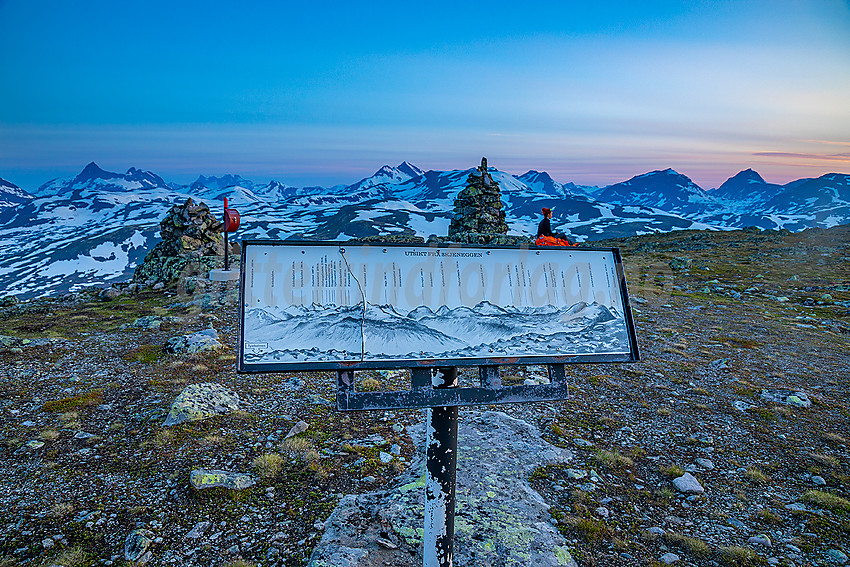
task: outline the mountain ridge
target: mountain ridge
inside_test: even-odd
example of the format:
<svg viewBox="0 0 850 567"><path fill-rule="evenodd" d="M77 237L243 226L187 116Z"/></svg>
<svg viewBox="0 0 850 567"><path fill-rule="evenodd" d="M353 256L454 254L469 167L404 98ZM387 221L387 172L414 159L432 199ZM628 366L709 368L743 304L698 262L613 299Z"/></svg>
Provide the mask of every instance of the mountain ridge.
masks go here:
<svg viewBox="0 0 850 567"><path fill-rule="evenodd" d="M52 180L40 187L37 195L17 194L17 201L0 199L0 237L8 245L0 249L0 284L6 292L27 297L67 292L84 286L125 281L158 238L159 222L173 205L190 198L206 202L217 217L221 214L223 196L241 213L242 224L236 238L342 240L387 234L423 237L447 234L455 197L475 170L425 171L407 162L379 168L373 175L346 186L296 188L277 181L259 185L236 174L200 176L190 185L171 184L155 173L131 167L125 174L107 172L91 161L76 177ZM850 176L840 173L793 181L782 186L768 184L753 170L744 170L726 182L724 190L704 191L685 176L671 169L650 172L596 191L554 181L548 173L532 170L517 176L493 168L490 175L499 183L511 235L534 237L542 206L556 209L552 227L578 242L687 229L723 230L756 226L763 229L787 229L797 231L812 227L826 228L850 222ZM748 188L765 197L760 202ZM8 184L9 191L25 192Z"/></svg>

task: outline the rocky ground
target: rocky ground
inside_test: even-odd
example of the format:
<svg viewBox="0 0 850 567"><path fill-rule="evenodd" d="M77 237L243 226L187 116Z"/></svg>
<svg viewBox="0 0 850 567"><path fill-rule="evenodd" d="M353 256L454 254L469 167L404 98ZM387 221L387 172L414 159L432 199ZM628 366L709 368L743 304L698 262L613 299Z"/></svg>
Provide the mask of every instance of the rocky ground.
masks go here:
<svg viewBox="0 0 850 567"><path fill-rule="evenodd" d="M682 232L607 242L622 248L643 361L633 364L570 367L571 399L563 402L460 409L460 423L475 424L492 408L540 429L544 442L571 452L573 458L527 464L518 472L549 507L547 521L560 532L562 564L570 554L579 565L825 565L846 563L850 548L850 408L847 370L850 356L850 226L792 234L781 232ZM340 525L327 521L340 502L376 501L414 476L419 453L407 431L424 420L421 411L339 413L332 404L335 376L329 373L242 375L235 373L236 309L233 289L194 281L157 290L142 289L103 300L94 293L4 306L0 320L0 565L302 565L322 554ZM363 548L392 550L395 565L417 564L416 540L372 507L375 516L363 518ZM224 388L211 418L163 426L173 401L192 384L218 384ZM405 373L371 372L360 375L364 387L403 387ZM200 471L240 472L237 488L207 487L218 478ZM542 372L540 368L502 368L506 383ZM509 549L495 550L490 564L521 564ZM457 544L461 551L474 545L460 529ZM492 453L506 452L494 435ZM172 340L212 328L190 339Z"/></svg>

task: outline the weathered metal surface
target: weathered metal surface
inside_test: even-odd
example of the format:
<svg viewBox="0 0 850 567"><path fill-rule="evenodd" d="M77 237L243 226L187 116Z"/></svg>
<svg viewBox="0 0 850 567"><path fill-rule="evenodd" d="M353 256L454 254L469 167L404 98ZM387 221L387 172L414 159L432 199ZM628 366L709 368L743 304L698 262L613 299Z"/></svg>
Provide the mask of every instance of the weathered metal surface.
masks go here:
<svg viewBox="0 0 850 567"><path fill-rule="evenodd" d="M343 376L348 376L351 371L342 371L338 373L337 406L340 411L422 408L445 406L463 406L564 400L569 398L569 388L562 369L550 371L550 384L544 384L441 389L433 388L428 385L412 385L411 390L367 392L356 392L352 383L345 383Z"/></svg>
<svg viewBox="0 0 850 567"><path fill-rule="evenodd" d="M426 497L424 518L423 561L424 567L452 567L455 505L458 420L458 408L454 406L428 408L426 420L426 468L425 487ZM447 391L457 387L457 367L435 369L432 376L434 391Z"/></svg>

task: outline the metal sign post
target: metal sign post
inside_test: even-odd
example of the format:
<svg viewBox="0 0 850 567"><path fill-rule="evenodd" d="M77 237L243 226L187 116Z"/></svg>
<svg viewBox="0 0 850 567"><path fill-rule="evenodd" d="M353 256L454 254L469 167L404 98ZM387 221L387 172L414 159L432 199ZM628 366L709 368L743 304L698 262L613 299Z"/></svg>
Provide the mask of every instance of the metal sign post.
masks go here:
<svg viewBox="0 0 850 567"><path fill-rule="evenodd" d="M456 479L458 416L458 406L440 406L426 409L426 465L425 488L426 498L424 520L423 563L425 567L451 567L453 563L454 526ZM444 367L433 371L432 384L436 389L457 388L457 367Z"/></svg>
<svg viewBox="0 0 850 567"><path fill-rule="evenodd" d="M242 250L238 372L282 372L302 370L337 370L337 407L340 411L427 408L426 428L425 521L423 559L424 567L452 567L459 406L563 400L570 396L564 364L638 361L639 355L623 269L618 249L387 245L375 247L340 243L247 241ZM410 368L412 381L408 390L357 392L355 371L382 368ZM499 365L547 365L549 379L530 384L504 385L499 375ZM458 387L458 366L478 366L478 385L471 387Z"/></svg>
<svg viewBox="0 0 850 567"><path fill-rule="evenodd" d="M224 270L211 270L209 278L213 281L231 281L239 279L239 275L236 271L231 272L229 266L229 233L234 232L239 228L240 222L240 214L234 209L228 208L227 198L224 196L224 211L223 215L224 223Z"/></svg>

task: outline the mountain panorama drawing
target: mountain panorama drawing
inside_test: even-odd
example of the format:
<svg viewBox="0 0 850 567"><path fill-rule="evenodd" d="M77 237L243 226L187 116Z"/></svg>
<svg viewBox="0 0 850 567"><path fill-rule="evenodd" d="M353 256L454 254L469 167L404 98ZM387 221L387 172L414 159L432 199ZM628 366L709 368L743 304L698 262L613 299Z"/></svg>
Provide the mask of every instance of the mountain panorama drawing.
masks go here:
<svg viewBox="0 0 850 567"><path fill-rule="evenodd" d="M462 307L451 309L444 306L434 311L425 306L406 313L399 313L390 305L376 305L341 307L314 305L303 307L248 309L245 315L245 337L264 337L245 341L244 361L248 364L303 362L315 362L482 358L528 356L595 354L621 354L629 352L629 338L625 318L616 308L581 302L562 308L549 305L541 307L503 308L484 301L472 308Z"/></svg>

